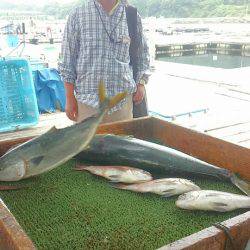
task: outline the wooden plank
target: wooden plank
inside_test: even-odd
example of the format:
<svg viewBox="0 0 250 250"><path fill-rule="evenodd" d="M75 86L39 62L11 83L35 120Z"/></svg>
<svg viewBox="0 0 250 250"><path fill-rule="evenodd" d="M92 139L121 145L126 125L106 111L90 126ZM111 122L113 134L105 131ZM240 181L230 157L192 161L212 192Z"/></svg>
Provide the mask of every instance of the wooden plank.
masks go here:
<svg viewBox="0 0 250 250"><path fill-rule="evenodd" d="M250 148L250 140L246 140L248 141L241 141L239 144L244 147L249 148Z"/></svg>
<svg viewBox="0 0 250 250"><path fill-rule="evenodd" d="M233 143L240 144L242 142L249 141L250 139L250 132L246 132L244 133L240 133L235 135L229 136L225 138L226 140Z"/></svg>
<svg viewBox="0 0 250 250"><path fill-rule="evenodd" d="M172 243L161 248L158 250L208 250L206 249L215 250L224 250L225 248L227 237L223 231L213 226L208 228ZM245 214L235 217L224 222L222 224L227 227L230 233L234 240L235 249L239 250L244 249L250 236L250 212L245 213ZM232 248L226 248L229 249L234 249Z"/></svg>
<svg viewBox="0 0 250 250"><path fill-rule="evenodd" d="M111 130L113 134L118 134L123 135L121 134L128 135L132 135L136 137L141 139L145 139L152 138L152 118L150 117L142 117L144 118L140 118L126 121L112 123L100 125L97 131L98 134L101 134L110 133Z"/></svg>
<svg viewBox="0 0 250 250"><path fill-rule="evenodd" d="M228 169L250 180L250 149L224 141L220 139L212 137L208 135L201 133L173 124L160 120L156 118L153 118L153 138L160 140L167 145L202 160L220 167Z"/></svg>
<svg viewBox="0 0 250 250"><path fill-rule="evenodd" d="M250 102L250 99L248 95L243 96L243 94L237 94L229 92L225 93L225 91L221 92L216 92L216 94L227 97L233 99L237 99L243 101L247 102L246 103Z"/></svg>
<svg viewBox="0 0 250 250"><path fill-rule="evenodd" d="M250 119L235 112L230 114L221 116L217 114L212 114L209 112L205 114L195 115L194 115L186 119L177 118L176 120L173 120L173 123L190 128L192 128L196 130L197 131L208 133L216 137L223 135L225 131L229 130L233 127L237 128L239 126L239 130L244 129L243 126L246 126L247 130L250 128Z"/></svg>
<svg viewBox="0 0 250 250"><path fill-rule="evenodd" d="M203 131L211 133L209 132L215 131L221 129L229 128L229 127L242 125L248 123L250 123L249 118L248 120L244 119L239 119L231 117L225 117L221 118L215 117L210 120L209 118L206 126ZM236 120L238 121L235 121Z"/></svg>
<svg viewBox="0 0 250 250"><path fill-rule="evenodd" d="M211 130L207 132L209 135L221 138L225 138L226 139L228 137L243 133L248 132L250 131L250 122L246 122L246 123L235 124L227 127L220 128L213 130Z"/></svg>
<svg viewBox="0 0 250 250"><path fill-rule="evenodd" d="M0 202L0 249L8 250L32 250L36 249L34 245L18 223L15 219L14 217L5 205L1 199Z"/></svg>

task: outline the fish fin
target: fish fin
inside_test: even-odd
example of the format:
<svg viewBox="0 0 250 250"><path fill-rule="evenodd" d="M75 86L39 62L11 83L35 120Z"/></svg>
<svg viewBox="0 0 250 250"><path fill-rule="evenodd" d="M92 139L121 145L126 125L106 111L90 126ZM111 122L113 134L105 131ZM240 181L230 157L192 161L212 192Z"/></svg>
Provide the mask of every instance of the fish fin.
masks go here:
<svg viewBox="0 0 250 250"><path fill-rule="evenodd" d="M112 178L116 179L120 177L119 175L109 175L110 178Z"/></svg>
<svg viewBox="0 0 250 250"><path fill-rule="evenodd" d="M174 194L170 193L165 193L165 194L161 196L164 198L168 198L174 196Z"/></svg>
<svg viewBox="0 0 250 250"><path fill-rule="evenodd" d="M76 171L83 171L88 170L86 169L90 166L80 165L75 165L77 166L73 169Z"/></svg>
<svg viewBox="0 0 250 250"><path fill-rule="evenodd" d="M217 197L219 195L216 193L209 193L211 194L207 194L206 197Z"/></svg>
<svg viewBox="0 0 250 250"><path fill-rule="evenodd" d="M16 190L21 189L26 187L16 186L10 186L0 185L0 191Z"/></svg>
<svg viewBox="0 0 250 250"><path fill-rule="evenodd" d="M220 202L213 202L214 205L215 203L215 205L224 207L228 205L227 204Z"/></svg>
<svg viewBox="0 0 250 250"><path fill-rule="evenodd" d="M120 135L116 136L117 138L119 136L120 137L123 139L127 139L136 138L132 135L122 134L118 134Z"/></svg>
<svg viewBox="0 0 250 250"><path fill-rule="evenodd" d="M232 174L231 178L230 178L232 183L236 186L243 192L248 196L250 196L250 182L247 181L242 179L235 174Z"/></svg>
<svg viewBox="0 0 250 250"><path fill-rule="evenodd" d="M99 94L99 101L101 105L106 99L106 92L105 85L102 79L101 81L100 79L98 92Z"/></svg>
<svg viewBox="0 0 250 250"><path fill-rule="evenodd" d="M108 182L113 183L118 183L122 181L118 180L111 180Z"/></svg>
<svg viewBox="0 0 250 250"><path fill-rule="evenodd" d="M58 130L55 126L51 127L46 133L47 133L50 134L48 133L53 133Z"/></svg>
<svg viewBox="0 0 250 250"><path fill-rule="evenodd" d="M44 158L44 156L40 156L33 158L28 161L35 165L39 165Z"/></svg>
<svg viewBox="0 0 250 250"><path fill-rule="evenodd" d="M212 202L212 206L214 210L220 212L224 212L228 211L227 206L227 204L220 202Z"/></svg>
<svg viewBox="0 0 250 250"><path fill-rule="evenodd" d="M127 92L119 93L113 97L109 99L106 95L106 91L104 82L102 81L104 80L100 80L99 85L98 91L99 97L99 102L101 109L109 108L109 109L113 107L123 99L127 96Z"/></svg>
<svg viewBox="0 0 250 250"><path fill-rule="evenodd" d="M164 193L167 192L165 193L171 192L175 190L175 188L169 188L171 189L167 189L162 192Z"/></svg>
<svg viewBox="0 0 250 250"><path fill-rule="evenodd" d="M19 174L22 174L20 175L20 179L18 180L20 180L24 177L26 173L28 168L29 168L29 161L24 158L25 157L20 157L24 164L23 166L23 170L22 168L23 172Z"/></svg>
<svg viewBox="0 0 250 250"><path fill-rule="evenodd" d="M162 197L163 197L167 198L172 196L176 194L172 191L176 190L173 188L172 189L168 189L163 191L163 193Z"/></svg>
<svg viewBox="0 0 250 250"><path fill-rule="evenodd" d="M122 92L124 93L119 93L115 96L110 99L109 104L109 108L112 108L113 107L127 96L127 92Z"/></svg>
<svg viewBox="0 0 250 250"><path fill-rule="evenodd" d="M114 184L110 186L114 187L112 188L121 189L126 189L128 185L120 184Z"/></svg>

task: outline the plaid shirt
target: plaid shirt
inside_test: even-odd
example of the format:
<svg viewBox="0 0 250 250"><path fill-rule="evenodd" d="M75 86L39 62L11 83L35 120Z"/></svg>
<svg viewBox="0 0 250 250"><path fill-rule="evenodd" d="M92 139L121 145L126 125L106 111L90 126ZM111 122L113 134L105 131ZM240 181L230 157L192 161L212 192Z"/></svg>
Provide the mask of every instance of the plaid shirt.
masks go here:
<svg viewBox="0 0 250 250"><path fill-rule="evenodd" d="M136 91L136 85L149 68L149 58L148 47L144 38L141 19L138 14L138 31L141 37L139 51L139 70L136 84L133 78L132 68L129 64L130 60L129 53L129 47L130 41L127 24L125 8L126 0L121 0L119 4L112 14L108 15L97 0L91 0L83 6L75 9L69 17L65 28L62 46L62 59L59 64L59 68L64 82L75 84L75 94L76 98L79 102L84 103L93 107L98 107L98 89L99 81L103 80L106 86L108 97L113 96L121 92L126 91L131 94ZM125 99L110 111L120 110L125 101ZM109 39L112 38L112 43Z"/></svg>

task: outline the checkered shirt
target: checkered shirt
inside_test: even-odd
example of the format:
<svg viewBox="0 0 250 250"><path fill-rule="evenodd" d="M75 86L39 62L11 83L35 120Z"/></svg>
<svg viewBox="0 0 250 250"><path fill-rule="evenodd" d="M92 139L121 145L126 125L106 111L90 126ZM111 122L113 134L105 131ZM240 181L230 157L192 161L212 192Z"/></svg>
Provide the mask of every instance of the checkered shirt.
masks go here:
<svg viewBox="0 0 250 250"><path fill-rule="evenodd" d="M96 108L98 105L98 87L100 80L104 81L107 91L107 96L111 97L118 93L126 91L130 94L136 92L136 85L144 74L149 70L149 56L148 47L143 32L141 19L138 13L138 31L141 38L139 42L138 75L135 83L133 77L132 68L130 64L129 49L130 42L125 10L126 0L121 0L117 7L111 15L104 11L100 3L96 0L90 0L84 5L75 9L70 15L65 28L62 45L61 60L59 64L59 69L64 82L72 83L74 85L76 99L80 102ZM120 110L125 101L124 99L109 112ZM113 40L113 42L110 41L110 36ZM107 33L104 27L106 27Z"/></svg>

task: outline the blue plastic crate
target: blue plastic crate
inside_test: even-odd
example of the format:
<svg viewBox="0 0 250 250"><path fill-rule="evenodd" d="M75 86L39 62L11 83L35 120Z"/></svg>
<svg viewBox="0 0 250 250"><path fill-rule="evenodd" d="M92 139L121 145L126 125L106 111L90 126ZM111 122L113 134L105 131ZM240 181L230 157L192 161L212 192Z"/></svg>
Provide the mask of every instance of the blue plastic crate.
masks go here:
<svg viewBox="0 0 250 250"><path fill-rule="evenodd" d="M26 128L37 124L38 122L39 115L32 74L31 68L29 62L24 59L8 59L4 60L0 60L0 132L2 132Z"/></svg>
<svg viewBox="0 0 250 250"><path fill-rule="evenodd" d="M7 45L11 48L17 47L19 43L19 39L17 35L9 34L11 35L7 35Z"/></svg>

